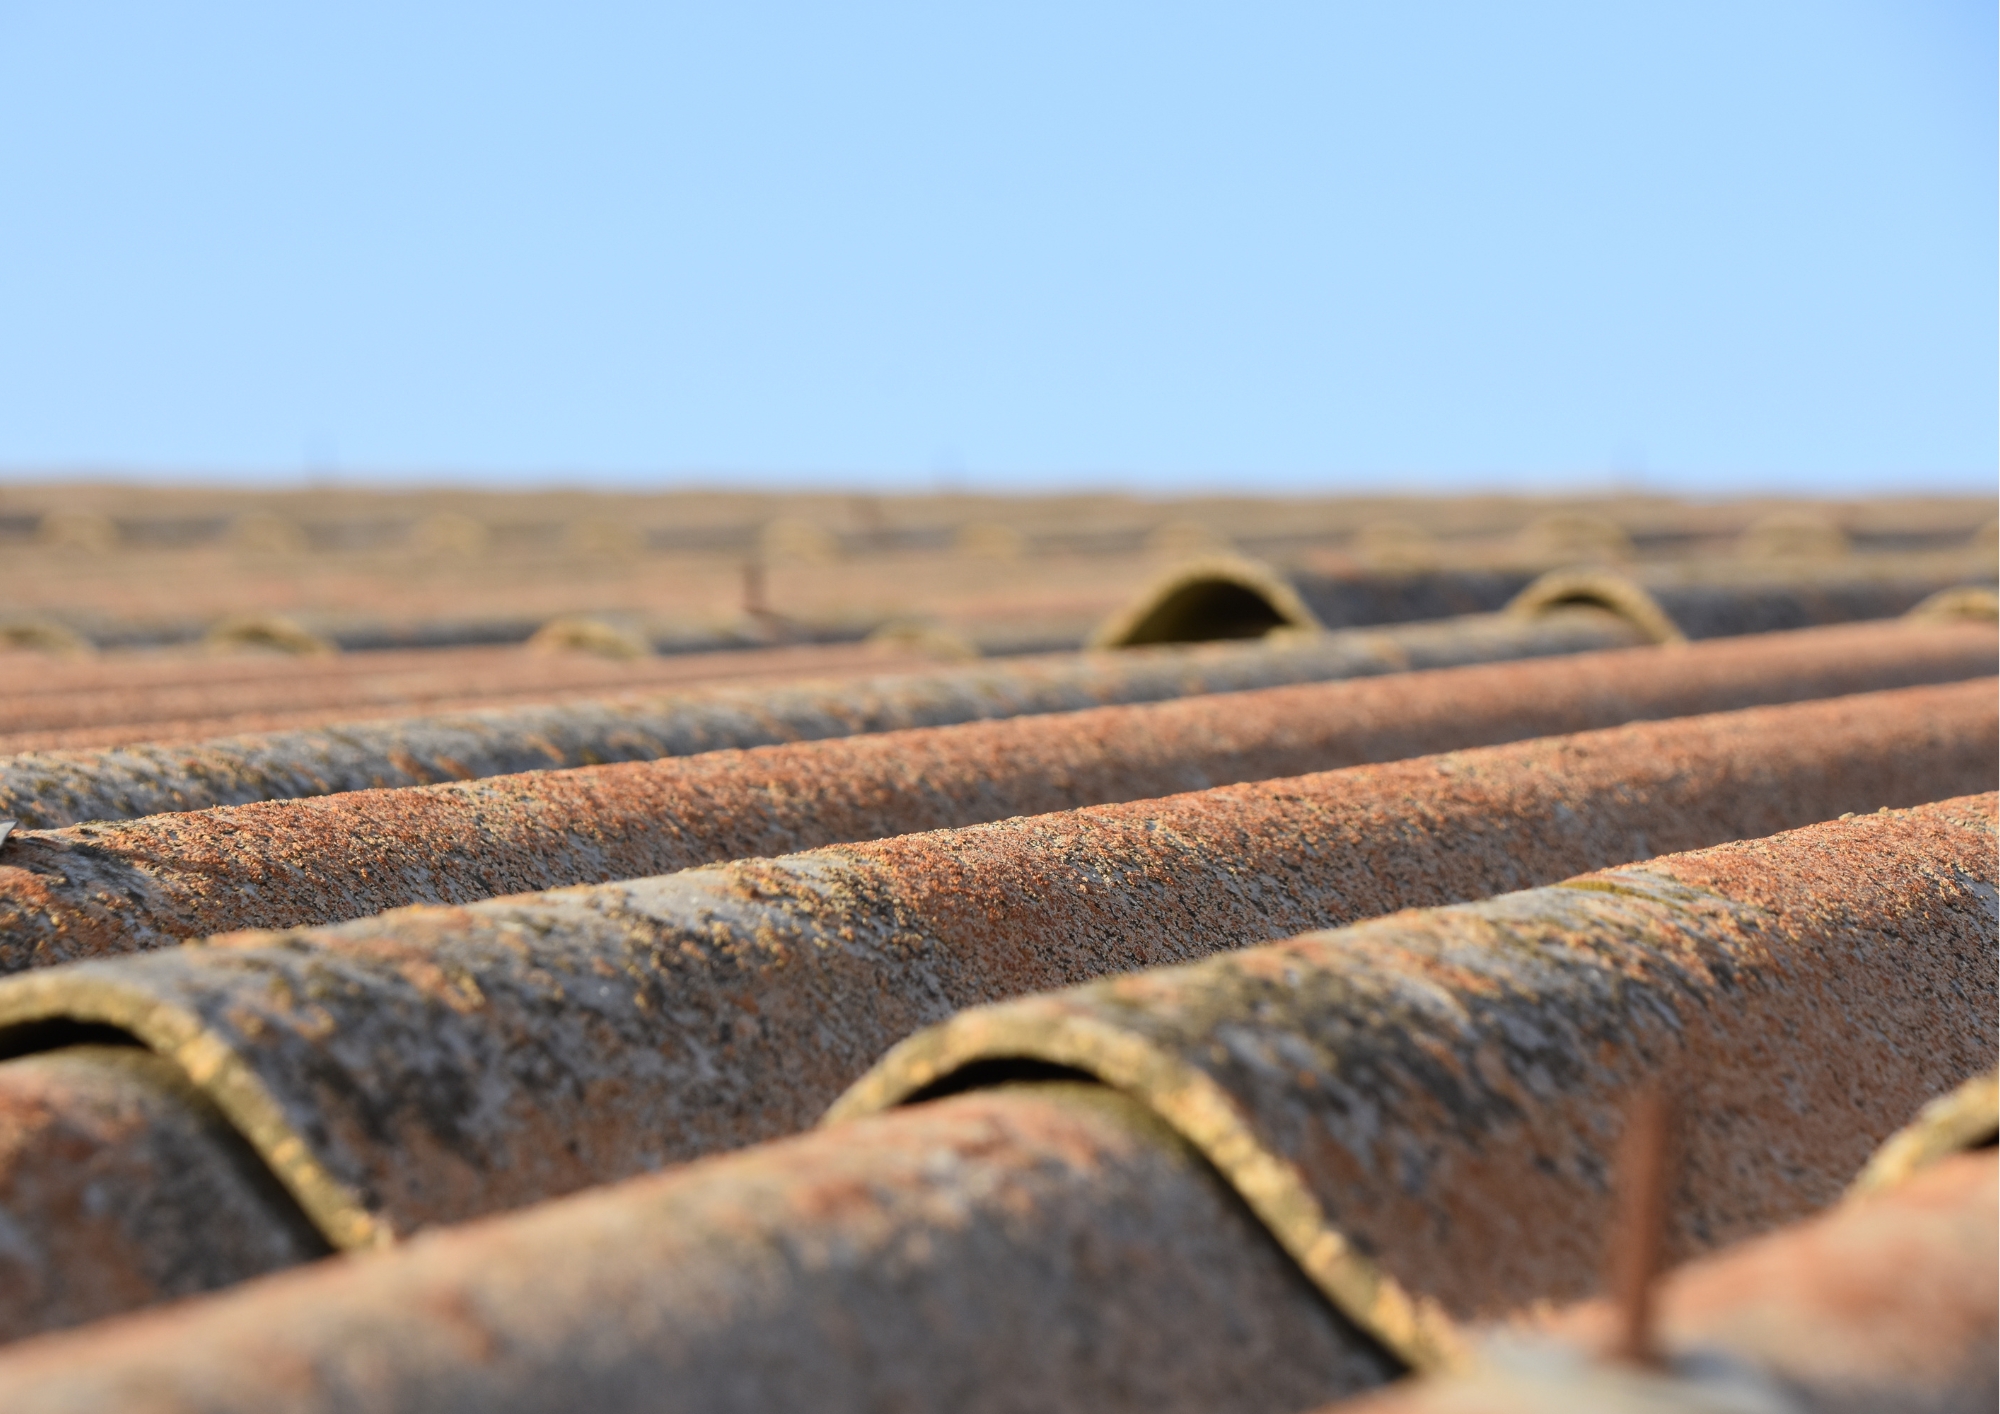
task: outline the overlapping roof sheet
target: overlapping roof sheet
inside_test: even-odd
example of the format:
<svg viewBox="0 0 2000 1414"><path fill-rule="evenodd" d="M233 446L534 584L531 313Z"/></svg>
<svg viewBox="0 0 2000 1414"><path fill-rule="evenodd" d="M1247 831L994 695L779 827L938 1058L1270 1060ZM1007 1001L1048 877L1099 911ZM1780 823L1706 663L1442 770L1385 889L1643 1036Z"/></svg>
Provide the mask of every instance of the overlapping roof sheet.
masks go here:
<svg viewBox="0 0 2000 1414"><path fill-rule="evenodd" d="M0 1237L0 1407L11 1410L1331 1409L1358 1395L1387 1410L1981 1407L2000 1304L1991 1192L2000 961L2000 709L1991 540L1974 507L1679 509L1670 504L1190 507L1166 517L1112 501L949 524L942 509L687 501L700 535L594 519L563 501L202 506L51 504L17 526L29 560L82 570L67 601L42 582L0 621L0 816ZM729 590L697 613L618 597L717 572ZM208 566L147 605L121 576L148 555ZM224 613L227 595L288 565L290 602Z"/></svg>

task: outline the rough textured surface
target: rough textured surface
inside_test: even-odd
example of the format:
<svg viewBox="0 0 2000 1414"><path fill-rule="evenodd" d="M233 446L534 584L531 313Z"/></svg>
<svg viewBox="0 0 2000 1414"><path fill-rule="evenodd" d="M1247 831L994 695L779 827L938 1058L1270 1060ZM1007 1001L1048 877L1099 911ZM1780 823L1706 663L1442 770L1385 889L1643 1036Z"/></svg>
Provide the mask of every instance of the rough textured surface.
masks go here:
<svg viewBox="0 0 2000 1414"><path fill-rule="evenodd" d="M1378 1383L1395 1369L1339 1319L1208 1168L1141 1109L1092 1086L1034 1086L964 1099L766 1147L423 1240L395 1254L340 1260L217 1298L0 1352L0 1404L13 1414L139 1408L149 1411L464 1411L469 1414L580 1410L765 1414L769 1411L1131 1411L1135 1414L1288 1411Z"/></svg>
<svg viewBox="0 0 2000 1414"><path fill-rule="evenodd" d="M922 670L924 661L879 644L791 646L622 660L576 652L542 653L514 647L383 651L336 657L253 655L218 656L122 654L73 662L37 662L32 672L9 673L0 682L0 753L205 738L243 731L326 724L371 715L404 715L420 707L431 712L513 701L540 702L697 683Z"/></svg>
<svg viewBox="0 0 2000 1414"><path fill-rule="evenodd" d="M1673 1366L1661 1375L1612 1367L1588 1358L1602 1344L1609 1313L1595 1304L1562 1313L1544 1324L1555 1345L1511 1340L1496 1345L1489 1367L1461 1379L1416 1385L1328 1408L1323 1414L1603 1414L1706 1414L1737 1409L1772 1414L1986 1414L1997 1406L2000 1314L2000 1178L1993 1149L1949 1159L1915 1176L1910 1184L1691 1264L1670 1275L1659 1294L1659 1335ZM1761 1404L1721 1405L1717 1393L1761 1394Z"/></svg>
<svg viewBox="0 0 2000 1414"><path fill-rule="evenodd" d="M983 1069L1031 1061L1088 1073L1146 1100L1213 1159L1305 1268L1352 1318L1420 1368L1450 1356L1456 1323L1591 1293L1610 1212L1608 1174L1614 1144L1637 1088L1664 1074L1683 1092L1682 1165L1667 1236L1669 1255L1684 1257L1750 1236L1834 1201L1877 1144L1930 1097L1994 1065L2000 916L1996 916L1995 795L1988 794L1655 860L1485 902L1418 912L964 1014L895 1048L833 1111L847 1116L977 1079Z"/></svg>
<svg viewBox="0 0 2000 1414"><path fill-rule="evenodd" d="M186 745L27 754L0 761L0 814L40 828L237 803L486 777L529 770L688 755L703 751L894 730L1468 663L1535 657L1636 644L1641 635L1603 610L1574 608L1533 619L1491 616L1285 641L1063 656L944 670L928 674L510 708L222 739Z"/></svg>
<svg viewBox="0 0 2000 1414"><path fill-rule="evenodd" d="M0 1062L0 1339L68 1325L103 1314L226 1286L324 1254L327 1247L228 1123L172 1063L139 1048L90 1045Z"/></svg>
<svg viewBox="0 0 2000 1414"><path fill-rule="evenodd" d="M20 974L0 984L0 1021L113 1024L182 1062L266 1156L333 1242L350 1247L803 1128L892 1043L965 1006L1421 905L1485 896L1660 852L1764 833L1841 813L1990 787L1996 772L1996 701L1989 681L1683 719L896 839L451 908L414 908L324 929L230 935L202 945Z"/></svg>
<svg viewBox="0 0 2000 1414"><path fill-rule="evenodd" d="M1061 1083L961 1094L419 1240L398 1253L333 1261L224 1295L0 1352L0 1403L12 1411L454 1410L1281 1409L1371 1385L1393 1370L1358 1331L1331 1313L1205 1166L1146 1107L1186 1135L1191 1107L1143 1084L1128 1097ZM1883 1095L1992 1042L1993 796L1670 858L1485 903L1413 914L990 1012L1067 1007L1122 1032L1128 1056L1166 1046L1253 1111L1267 1142L1273 1117L1317 1121L1323 1138L1291 1146L1301 1166L1348 1166L1356 1148L1388 1157L1390 1200L1420 1213L1383 1231L1383 1256L1450 1243L1474 1286L1497 1257L1572 1289L1580 1283L1537 1260L1601 1212L1602 1167L1574 1159L1609 1142L1617 1123L1587 1101L1629 1080L1635 1052L1651 1067L1673 1062L1700 1097L1681 1207L1700 1215L1758 1198L1857 1147L1850 1127L1885 1129ZM1806 1254L1774 1241L1676 1277L1664 1304L1674 1345L1726 1335L1777 1367L1844 1390L1992 1335L1993 1181L1941 1165L1891 1196L1945 1218L1915 1236L1873 1198L1820 1225ZM1877 1329L1831 1357L1790 1318L1801 1300L1849 1321L1951 1318L1907 1348ZM1451 1208L1467 1168L1520 1211L1506 1242ZM1883 1280L1929 1269L1934 1257L1960 1272L1929 1310L1885 1310ZM1828 1054L1825 1031L1884 1038L1871 1066ZM1201 1037L1184 1028L1201 993L1235 998ZM1268 1223L1269 1199L1224 1152L1222 1170ZM1541 1163L1511 1164L1522 1131L1541 1131ZM1073 1067L1091 1056L1033 1051Z"/></svg>
<svg viewBox="0 0 2000 1414"><path fill-rule="evenodd" d="M0 971L134 951L226 930L334 923L413 903L465 903L496 895L657 874L697 865L1284 776L1620 723L1989 674L2000 664L1990 628L1886 623L1723 641L1676 650L1630 649L1029 717L398 790L368 791L14 834L0 855Z"/></svg>

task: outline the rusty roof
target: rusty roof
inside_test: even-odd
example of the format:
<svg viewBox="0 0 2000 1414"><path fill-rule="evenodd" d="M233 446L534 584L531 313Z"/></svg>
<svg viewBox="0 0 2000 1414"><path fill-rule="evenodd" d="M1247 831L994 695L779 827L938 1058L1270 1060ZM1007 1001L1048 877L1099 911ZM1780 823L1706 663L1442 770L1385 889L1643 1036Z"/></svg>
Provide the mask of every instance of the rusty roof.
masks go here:
<svg viewBox="0 0 2000 1414"><path fill-rule="evenodd" d="M787 646L623 660L586 652L529 652L517 647L407 650L325 657L122 654L71 662L42 662L0 684L0 753L205 739L244 731L267 731L429 711L595 697L613 693L726 682L795 680L809 675L911 672L927 666L920 655L885 644Z"/></svg>
<svg viewBox="0 0 2000 1414"><path fill-rule="evenodd" d="M1391 912L1542 884L1593 867L1972 788L1993 779L2000 720L1990 680L1684 718L885 840L446 908L409 908L329 928L225 935L198 946L30 971L0 984L0 1046L48 1046L74 1027L112 1027L175 1061L227 1117L335 1246L357 1247L803 1128L887 1047L959 1007ZM27 1153L19 1163L66 1164L64 1156Z"/></svg>
<svg viewBox="0 0 2000 1414"><path fill-rule="evenodd" d="M724 748L805 740L1402 671L1600 649L1646 641L1629 623L1599 608L1566 607L1535 617L1496 615L1280 641L1159 648L1118 654L1079 654L907 674L490 709L168 745L141 744L101 751L41 752L0 759L0 812L34 826L50 826L351 790L485 777L527 770L687 755Z"/></svg>
<svg viewBox="0 0 2000 1414"><path fill-rule="evenodd" d="M1410 1399L1454 1399L1517 1368L1477 1362L1509 1340L1567 1362L1551 1389L1621 1397L1651 1360L1724 1360L1801 1408L1959 1394L1969 1252L1995 1238L1908 1238L1911 1199L1934 1189L1965 1209L1965 1145L1991 1144L2000 646L1987 547L1852 551L1872 531L1799 514L1749 525L1732 559L1665 559L1695 542L1584 510L1448 543L1422 526L1362 526L1345 548L1266 565L1213 561L1278 600L1280 630L1259 639L974 661L968 642L1026 642L1131 571L1106 560L1029 594L897 621L878 643L647 657L645 635L680 631L643 615L558 623L549 653L511 647L290 656L15 653L0 689L0 748L71 732L73 747L0 755L0 1408L1306 1409L1440 1370L1473 1382L1406 1386ZM1605 1364L1602 1251L1625 1227L1687 1264ZM1929 1250L1914 1260L1955 1295L1920 1329L1903 1313L1852 1339L1826 1333L1892 1274L1870 1253ZM1657 1144L1656 1203L1615 1209L1614 1161L1669 1092L1683 1117ZM411 612L466 622L520 611L556 579L510 599L442 598L433 570ZM236 615L231 633L316 648L330 617ZM847 553L822 527L768 524L750 538L772 554ZM1629 1333L1651 1247L1627 1240L1615 1291ZM1148 546L1221 545L1192 522L1147 530ZM1024 532L988 527L974 556L1027 554ZM821 632L755 603L760 633ZM488 584L503 557L461 555L466 585Z"/></svg>
<svg viewBox="0 0 2000 1414"><path fill-rule="evenodd" d="M369 791L14 834L0 876L0 970L135 950L231 929L332 923L414 903L461 903L502 894L665 873L696 865L1270 778L1648 719L1986 675L2000 667L1992 634L1972 625L1915 625L1901 621L1704 644L1668 656L1632 649L1112 707L433 786Z"/></svg>
<svg viewBox="0 0 2000 1414"><path fill-rule="evenodd" d="M10 1410L325 1408L881 1408L1300 1408L1464 1355L1466 1316L1528 1312L1579 1287L1562 1254L1600 1214L1621 1097L1661 1065L1684 1071L1695 1104L1673 1239L1681 1252L1710 1250L1822 1207L1923 1097L1993 1062L1993 997L1982 981L1995 967L1993 795L1657 859L1487 901L1417 912L963 1016L894 1053L842 1110L916 1097L956 1074L960 1093L858 1119L428 1238L367 1260L325 1263L175 1309L0 1350L0 1398ZM1855 1066L1854 1037L1922 1036L1928 1045L1878 1044ZM1095 1084L1020 1078L1035 1059ZM1699 1321L1703 1302L1668 1298L1669 1323ZM1016 1076L962 1069L980 1059L1014 1063Z"/></svg>

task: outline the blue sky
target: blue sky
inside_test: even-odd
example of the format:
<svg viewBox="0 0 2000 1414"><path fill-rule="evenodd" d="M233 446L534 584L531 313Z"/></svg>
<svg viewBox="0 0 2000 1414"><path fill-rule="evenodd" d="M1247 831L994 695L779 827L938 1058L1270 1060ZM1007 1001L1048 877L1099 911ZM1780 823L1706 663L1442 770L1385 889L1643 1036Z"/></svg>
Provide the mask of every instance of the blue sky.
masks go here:
<svg viewBox="0 0 2000 1414"><path fill-rule="evenodd" d="M1699 492L1993 488L2000 350L1995 7L1990 3L978 5L57 4L0 2L0 468L209 478L717 484L1309 490L1634 485Z"/></svg>

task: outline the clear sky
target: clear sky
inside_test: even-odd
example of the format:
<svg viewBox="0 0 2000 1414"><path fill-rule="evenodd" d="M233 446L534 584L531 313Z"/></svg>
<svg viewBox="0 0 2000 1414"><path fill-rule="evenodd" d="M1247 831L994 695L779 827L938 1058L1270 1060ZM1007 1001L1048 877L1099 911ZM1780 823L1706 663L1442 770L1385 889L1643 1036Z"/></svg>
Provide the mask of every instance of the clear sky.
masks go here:
<svg viewBox="0 0 2000 1414"><path fill-rule="evenodd" d="M1451 4L730 4L118 3L0 0L0 475L66 470L197 477L967 486L1119 485L1152 490L1627 485L1694 491L1992 489L2000 437L2000 161L1992 0Z"/></svg>

